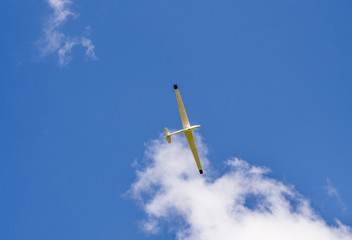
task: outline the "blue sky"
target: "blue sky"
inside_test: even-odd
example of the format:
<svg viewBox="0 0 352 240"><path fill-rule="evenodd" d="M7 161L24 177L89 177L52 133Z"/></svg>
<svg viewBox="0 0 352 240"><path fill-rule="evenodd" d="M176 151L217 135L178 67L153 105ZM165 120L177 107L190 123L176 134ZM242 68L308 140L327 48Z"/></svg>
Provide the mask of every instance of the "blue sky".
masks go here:
<svg viewBox="0 0 352 240"><path fill-rule="evenodd" d="M352 83L351 79L352 45L351 17L352 3L348 1L138 1L90 1L74 0L61 9L69 12L63 21L56 20L54 9L47 1L1 1L0 76L0 140L0 239L156 239L175 238L175 231L165 226L155 235L144 231L140 226L146 214L142 204L126 193L137 180L135 163L143 163L148 145L152 140L160 138L164 127L175 129L182 127L172 85L178 83L191 124L200 124L199 133L208 152L209 168L203 172L213 172L214 176L222 176L229 171L223 162L232 157L242 159L255 166L264 166L271 169L270 178L291 185L311 203L313 209L330 225L338 218L345 225L352 226L351 158L352 154ZM47 48L51 34L61 34L56 47ZM94 45L93 53L86 51Z"/></svg>

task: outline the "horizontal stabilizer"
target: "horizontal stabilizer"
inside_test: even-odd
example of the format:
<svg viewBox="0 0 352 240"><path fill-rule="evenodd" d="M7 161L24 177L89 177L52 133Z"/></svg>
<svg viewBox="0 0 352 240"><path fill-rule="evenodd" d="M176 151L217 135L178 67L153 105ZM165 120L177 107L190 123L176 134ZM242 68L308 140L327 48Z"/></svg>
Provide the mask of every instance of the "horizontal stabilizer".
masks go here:
<svg viewBox="0 0 352 240"><path fill-rule="evenodd" d="M164 128L164 131L166 136L170 135L170 134L167 128Z"/></svg>
<svg viewBox="0 0 352 240"><path fill-rule="evenodd" d="M171 137L169 132L167 128L164 128L165 136L166 134L166 138L169 144L170 142L171 144Z"/></svg>

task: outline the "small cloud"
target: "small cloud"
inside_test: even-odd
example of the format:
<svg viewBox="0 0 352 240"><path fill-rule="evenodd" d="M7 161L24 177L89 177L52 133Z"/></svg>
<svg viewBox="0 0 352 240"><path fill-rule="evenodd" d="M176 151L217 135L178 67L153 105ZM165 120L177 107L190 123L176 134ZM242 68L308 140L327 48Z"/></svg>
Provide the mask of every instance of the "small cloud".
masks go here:
<svg viewBox="0 0 352 240"><path fill-rule="evenodd" d="M95 47L91 40L87 37L91 31L89 26L86 27L84 36L78 37L71 37L66 35L61 29L64 23L68 21L70 17L74 18L79 16L72 11L70 7L72 4L72 0L45 0L51 8L53 12L48 18L43 29L43 35L38 43L39 47L40 55L42 58L48 56L46 55L57 53L59 60L59 66L65 66L72 60L72 56L70 54L74 46L80 45L86 49L86 57L95 61L97 58L94 51Z"/></svg>
<svg viewBox="0 0 352 240"><path fill-rule="evenodd" d="M328 177L327 179L327 183L325 187L325 188L327 195L336 199L343 212L346 212L347 210L347 208L342 200L342 199L337 189L333 185L330 179Z"/></svg>
<svg viewBox="0 0 352 240"><path fill-rule="evenodd" d="M95 54L95 50L94 52L95 47L90 39L86 38L87 37L82 37L81 42L82 46L86 47L86 56L94 60L98 59L97 58Z"/></svg>
<svg viewBox="0 0 352 240"><path fill-rule="evenodd" d="M59 63L62 66L67 64L71 61L72 57L69 54L74 46L78 44L77 41L68 39L68 40L65 41L65 44L58 49Z"/></svg>
<svg viewBox="0 0 352 240"><path fill-rule="evenodd" d="M326 190L328 195L333 197L340 198L340 196L337 190L332 184L329 178L327 178L327 183Z"/></svg>

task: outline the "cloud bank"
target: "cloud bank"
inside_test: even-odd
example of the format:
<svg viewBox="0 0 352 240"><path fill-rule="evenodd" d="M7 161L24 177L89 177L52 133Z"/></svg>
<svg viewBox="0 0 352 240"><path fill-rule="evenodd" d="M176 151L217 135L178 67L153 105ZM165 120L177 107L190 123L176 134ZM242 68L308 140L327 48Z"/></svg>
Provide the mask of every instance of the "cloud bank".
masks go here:
<svg viewBox="0 0 352 240"><path fill-rule="evenodd" d="M43 35L39 42L39 49L42 57L55 53L58 55L58 61L60 66L66 65L71 61L72 57L70 54L74 46L80 45L86 49L86 57L93 60L97 59L94 50L95 47L91 40L86 36L76 37L71 37L64 34L61 28L64 23L68 21L69 17L78 17L70 8L72 4L72 0L46 0L46 1L52 10L52 13L49 17L43 29Z"/></svg>
<svg viewBox="0 0 352 240"><path fill-rule="evenodd" d="M140 202L146 214L146 218L141 225L145 231L156 234L163 228L167 227L169 231L174 232L177 239L183 239L212 240L217 239L226 240L247 239L245 240L264 239L277 240L296 239L343 240L352 239L351 229L337 220L335 226L328 225L311 207L308 200L295 191L294 187L266 176L267 168L252 166L246 161L235 158L228 160L226 164L228 169L226 173L218 177L210 171L209 162L205 157L207 149L198 136L196 142L199 149L205 175L199 175L191 152L184 137L175 136L171 145L161 140L154 140L146 148L146 165L137 171L137 180L131 187L129 194Z"/></svg>

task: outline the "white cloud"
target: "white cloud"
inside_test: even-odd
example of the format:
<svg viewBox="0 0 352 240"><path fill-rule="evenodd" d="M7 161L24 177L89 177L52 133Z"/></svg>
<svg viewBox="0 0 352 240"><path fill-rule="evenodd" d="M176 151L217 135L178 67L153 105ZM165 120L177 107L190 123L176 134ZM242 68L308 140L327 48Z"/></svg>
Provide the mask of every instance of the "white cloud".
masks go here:
<svg viewBox="0 0 352 240"><path fill-rule="evenodd" d="M65 42L65 44L58 49L59 63L61 66L64 65L68 64L71 60L73 58L69 55L73 47L78 44L78 42L74 40L67 39Z"/></svg>
<svg viewBox="0 0 352 240"><path fill-rule="evenodd" d="M342 200L342 199L337 189L333 185L329 178L327 178L327 184L325 188L326 192L327 192L328 196L332 197L336 199L339 205L343 212L346 212L347 210L347 208Z"/></svg>
<svg viewBox="0 0 352 240"><path fill-rule="evenodd" d="M95 47L92 42L87 36L76 37L71 37L64 34L61 28L64 23L67 22L69 17L78 17L70 8L72 4L72 0L46 0L46 1L53 11L49 17L43 29L43 35L39 42L39 48L42 58L50 54L57 53L59 60L59 65L62 66L66 65L70 62L72 58L70 54L71 51L74 46L79 45L83 46L86 50L86 57L94 60L97 59L94 50ZM89 25L86 29L90 29ZM86 31L86 35L87 35L88 31Z"/></svg>
<svg viewBox="0 0 352 240"><path fill-rule="evenodd" d="M86 47L86 56L90 58L96 60L94 59L98 59L97 58L94 51L95 47L90 39L83 37L82 36L81 42L82 46Z"/></svg>
<svg viewBox="0 0 352 240"><path fill-rule="evenodd" d="M332 184L329 178L327 178L327 183L326 190L328 195L331 196L335 197L340 198L340 196L337 190Z"/></svg>
<svg viewBox="0 0 352 240"><path fill-rule="evenodd" d="M226 161L228 171L221 176L216 177L216 173L211 172L208 160L205 155L207 149L197 136L197 142L204 170L204 176L198 173L192 154L189 149L184 137L174 136L172 144L164 143L167 141L154 140L147 147L146 154L147 164L143 169L137 170L137 179L130 189L129 194L140 201L147 216L143 224L144 230L151 233L156 233L165 226L175 233L177 239L187 239L212 240L216 239L227 240L244 239L248 240L259 239L281 240L286 239L317 239L321 240L352 239L352 234L350 228L337 221L335 226L328 225L322 218L317 215L311 207L308 200L304 198L291 186L266 176L267 168L251 166L248 162L236 158Z"/></svg>

